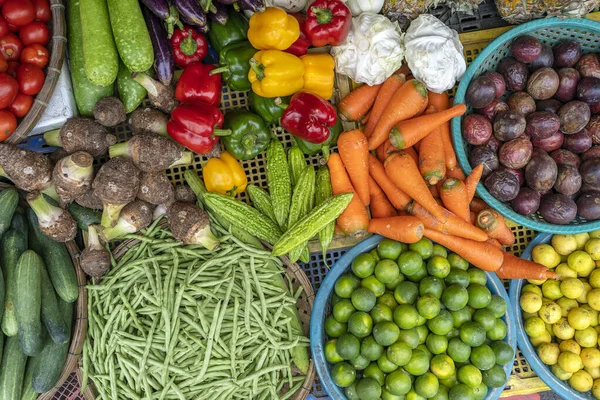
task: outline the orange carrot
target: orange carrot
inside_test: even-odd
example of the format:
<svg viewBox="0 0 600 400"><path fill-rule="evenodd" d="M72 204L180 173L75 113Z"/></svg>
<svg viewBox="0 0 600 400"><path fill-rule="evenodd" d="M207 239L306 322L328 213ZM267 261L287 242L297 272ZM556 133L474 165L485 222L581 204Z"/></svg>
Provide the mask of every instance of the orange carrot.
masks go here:
<svg viewBox="0 0 600 400"><path fill-rule="evenodd" d="M500 268L496 272L499 278L504 279L532 279L537 280L554 279L558 279L558 274L539 264L531 261L522 259L509 253L504 253L504 260Z"/></svg>
<svg viewBox="0 0 600 400"><path fill-rule="evenodd" d="M470 221L472 225L475 225L476 223L477 215L478 214L472 211L470 213Z"/></svg>
<svg viewBox="0 0 600 400"><path fill-rule="evenodd" d="M361 130L355 129L349 131L343 132L339 137L337 142L338 150L346 170L355 189L364 205L368 206L370 202L368 179L369 174L368 163L369 152L368 147L368 141Z"/></svg>
<svg viewBox="0 0 600 400"><path fill-rule="evenodd" d="M439 198L440 196L437 186L438 185L432 185L428 187L431 193L434 198Z"/></svg>
<svg viewBox="0 0 600 400"><path fill-rule="evenodd" d="M386 143L382 144L375 150L375 153L377 158L380 162L384 162L386 157L387 157L385 151L385 144Z"/></svg>
<svg viewBox="0 0 600 400"><path fill-rule="evenodd" d="M446 223L442 223L418 203L413 202L408 209L408 213L418 218L422 221L426 228L433 229L437 231L480 242L485 242L488 238L487 234L480 229L465 221L446 210L445 210L447 221Z"/></svg>
<svg viewBox="0 0 600 400"><path fill-rule="evenodd" d="M469 262L479 268L486 271L497 271L502 265L505 253L491 244L486 242L479 242L451 235L445 234L425 227L424 232L424 236L456 253Z"/></svg>
<svg viewBox="0 0 600 400"><path fill-rule="evenodd" d="M381 84L371 86L364 84L353 90L341 99L337 106L338 111L342 118L348 121L354 121L359 120L366 115L371 108L381 87Z"/></svg>
<svg viewBox="0 0 600 400"><path fill-rule="evenodd" d="M467 107L463 104L459 104L447 110L444 110L434 113L400 121L389 131L389 138L394 146L401 149L412 146L440 126L453 118L464 114Z"/></svg>
<svg viewBox="0 0 600 400"><path fill-rule="evenodd" d="M514 234L506 224L503 216L496 211L491 209L480 211L477 217L477 226L488 234L492 238L494 238L504 245L510 245L514 244L515 240Z"/></svg>
<svg viewBox="0 0 600 400"><path fill-rule="evenodd" d="M454 168L446 171L446 177L449 178L454 178L463 181L467 178L461 168L457 166L457 167Z"/></svg>
<svg viewBox="0 0 600 400"><path fill-rule="evenodd" d="M398 215L397 214L397 211L390 202L383 191L371 176L369 175L368 180L370 196L370 206L371 214L372 218L384 218Z"/></svg>
<svg viewBox="0 0 600 400"><path fill-rule="evenodd" d="M472 169L471 173L466 178L464 182L466 186L467 190L468 201L470 202L473 198L476 192L477 185L481 179L483 170L483 162Z"/></svg>
<svg viewBox="0 0 600 400"><path fill-rule="evenodd" d="M387 106L394 94L405 82L405 75L397 72L388 78L382 85L373 105L369 119L364 129L365 135L369 138Z"/></svg>
<svg viewBox="0 0 600 400"><path fill-rule="evenodd" d="M370 219L368 232L381 235L390 239L406 243L414 243L420 240L423 236L424 227L422 222L416 218L411 216L396 216L394 217Z"/></svg>
<svg viewBox="0 0 600 400"><path fill-rule="evenodd" d="M471 200L470 204L470 208L472 212L478 213L490 207L481 199L477 197L475 197Z"/></svg>
<svg viewBox="0 0 600 400"><path fill-rule="evenodd" d="M411 80L403 84L394 94L385 108L369 139L369 149L371 150L376 148L387 139L393 126L401 121L406 120L423 111L426 107L428 102L427 91L423 83L417 80Z"/></svg>
<svg viewBox="0 0 600 400"><path fill-rule="evenodd" d="M338 217L337 222L343 233L347 235L358 236L363 236L368 228L369 217L366 209L352 185L345 169L340 155L336 153L331 153L327 162L330 171L332 190L335 195L342 193L346 193L350 192L354 193L352 200L343 213Z"/></svg>
<svg viewBox="0 0 600 400"><path fill-rule="evenodd" d="M466 187L464 183L457 179L453 178L449 178L444 181L440 195L441 198L446 209L468 222L470 222L470 213L469 204L467 197Z"/></svg>
<svg viewBox="0 0 600 400"><path fill-rule="evenodd" d="M418 165L422 176L429 185L434 185L445 178L446 172L445 158L443 146L441 139L441 133L439 127L438 127L419 142L419 152ZM426 113L434 113L436 109L430 105Z"/></svg>
<svg viewBox="0 0 600 400"><path fill-rule="evenodd" d="M492 238L488 238L487 242L491 244L500 249L503 249L503 245L496 239Z"/></svg>
<svg viewBox="0 0 600 400"><path fill-rule="evenodd" d="M455 152L451 137L450 121L440 125L441 137L444 146L445 160L447 169L451 169L457 167L457 161ZM430 104L434 105L439 111L448 109L450 105L450 101L446 92L440 94L429 92Z"/></svg>
<svg viewBox="0 0 600 400"><path fill-rule="evenodd" d="M387 157L384 165L386 173L394 183L397 186L414 200L419 203L432 214L442 222L446 222L445 210L435 201L428 188L421 176L417 166L412 157L404 151L400 151Z"/></svg>
<svg viewBox="0 0 600 400"><path fill-rule="evenodd" d="M359 121L362 126L366 125L370 117L371 110L369 110Z"/></svg>
<svg viewBox="0 0 600 400"><path fill-rule="evenodd" d="M410 148L404 149L405 152L410 155L417 164L419 163L419 156L416 151L415 148L411 147ZM390 142L390 146L389 149L387 153L389 155L400 151L400 150L394 147L393 147Z"/></svg>
<svg viewBox="0 0 600 400"><path fill-rule="evenodd" d="M403 210L411 203L411 199L408 195L398 188L388 176L382 163L370 154L369 161L369 171L370 175L384 192L389 200L396 209Z"/></svg>

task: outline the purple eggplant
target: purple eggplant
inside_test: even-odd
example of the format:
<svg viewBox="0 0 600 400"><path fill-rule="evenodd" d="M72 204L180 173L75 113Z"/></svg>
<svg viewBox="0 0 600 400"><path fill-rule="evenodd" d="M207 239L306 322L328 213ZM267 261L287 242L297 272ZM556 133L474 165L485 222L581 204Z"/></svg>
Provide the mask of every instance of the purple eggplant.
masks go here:
<svg viewBox="0 0 600 400"><path fill-rule="evenodd" d="M205 13L201 10L199 2L196 0L174 0L174 4L180 14L181 19L186 23L194 26L198 28L202 33L206 33L208 29L207 19Z"/></svg>
<svg viewBox="0 0 600 400"><path fill-rule="evenodd" d="M217 3L224 5L233 5L235 4L237 0L217 0Z"/></svg>
<svg viewBox="0 0 600 400"><path fill-rule="evenodd" d="M161 20L166 23L168 36L169 37L173 34L174 26L178 26L180 28L184 28L179 18L179 13L175 7L169 5L167 0L142 0L142 3L155 15Z"/></svg>
<svg viewBox="0 0 600 400"><path fill-rule="evenodd" d="M226 6L219 3L218 3L214 5L216 7L216 11L209 14L209 18L213 21L218 24L223 25L227 24L229 15L228 11Z"/></svg>
<svg viewBox="0 0 600 400"><path fill-rule="evenodd" d="M253 12L264 12L266 8L266 6L264 0L237 0L237 4L241 10L245 10Z"/></svg>
<svg viewBox="0 0 600 400"><path fill-rule="evenodd" d="M167 33L164 28L161 20L152 12L146 6L142 9L148 30L152 41L155 59L154 60L154 67L159 81L165 85L169 86L172 80L174 71L174 61L169 41L167 38Z"/></svg>

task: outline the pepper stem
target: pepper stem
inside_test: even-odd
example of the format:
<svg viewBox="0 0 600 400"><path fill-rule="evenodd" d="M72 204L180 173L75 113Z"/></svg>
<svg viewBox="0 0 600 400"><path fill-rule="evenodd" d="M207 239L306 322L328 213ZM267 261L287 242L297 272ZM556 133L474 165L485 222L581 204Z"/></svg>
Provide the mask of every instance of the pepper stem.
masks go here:
<svg viewBox="0 0 600 400"><path fill-rule="evenodd" d="M232 132L231 129L226 129L214 128L213 133L214 136L227 136L231 135Z"/></svg>
<svg viewBox="0 0 600 400"><path fill-rule="evenodd" d="M274 99L274 104L279 107L283 109L286 109L289 105L290 104L283 103L283 101L281 97L278 97Z"/></svg>
<svg viewBox="0 0 600 400"><path fill-rule="evenodd" d="M183 29L183 25L181 21L179 19L179 13L176 7L171 5L170 7L169 5L169 15L165 21L165 22L167 29L167 38L169 38L170 39L172 35L174 30L174 26L176 26L180 29Z"/></svg>
<svg viewBox="0 0 600 400"><path fill-rule="evenodd" d="M256 59L252 58L251 58L249 62L251 68L255 73L258 80L261 81L265 78L265 69L264 65L260 64L259 63Z"/></svg>
<svg viewBox="0 0 600 400"><path fill-rule="evenodd" d="M326 24L330 23L333 17L332 11L331 10L327 8L311 7L311 11L315 14L318 24Z"/></svg>
<svg viewBox="0 0 600 400"><path fill-rule="evenodd" d="M221 73L225 72L229 72L230 69L229 66L222 66L214 69L209 72L209 74L210 76Z"/></svg>
<svg viewBox="0 0 600 400"><path fill-rule="evenodd" d="M193 31L191 28L188 30L188 34L186 38L180 43L179 47L182 53L188 56L190 56L194 55L196 51L198 46L196 41L193 38Z"/></svg>
<svg viewBox="0 0 600 400"><path fill-rule="evenodd" d="M60 133L60 129L56 129L44 133L43 135L44 139L45 140L47 145L55 147L61 147L62 143L61 144Z"/></svg>
<svg viewBox="0 0 600 400"><path fill-rule="evenodd" d="M255 145L257 137L254 133L249 133L245 135L244 136L241 143L244 150L248 151L246 152L251 152L253 148Z"/></svg>

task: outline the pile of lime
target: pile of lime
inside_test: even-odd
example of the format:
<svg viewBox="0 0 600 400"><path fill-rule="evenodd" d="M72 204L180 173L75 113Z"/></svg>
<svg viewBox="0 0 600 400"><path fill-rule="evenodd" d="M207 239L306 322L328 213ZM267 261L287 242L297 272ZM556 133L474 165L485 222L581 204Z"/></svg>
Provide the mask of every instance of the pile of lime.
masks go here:
<svg viewBox="0 0 600 400"><path fill-rule="evenodd" d="M500 318L505 314L506 304L503 298L492 294L487 287L487 277L483 271L469 267L469 263L456 254L447 254L446 249L425 238L410 245L387 239L382 240L374 251L361 254L352 261L352 272L339 277L331 301L332 314L325 320L325 329L329 339L325 345L325 357L331 365L331 375L334 382L343 389L348 400L390 400L449 399L472 400L485 398L489 388L502 387L508 379L502 366L514 360L514 349L503 340L507 333L506 323Z"/></svg>
<svg viewBox="0 0 600 400"><path fill-rule="evenodd" d="M553 373L559 380L568 381L573 389L582 392L592 391L595 398L600 399L600 350L598 339L600 332L599 316L600 308L600 231L573 235L554 235L550 244L540 244L531 251L533 260L555 271L559 276L560 280L532 281L523 286L520 299L520 306L523 311L524 328L541 361L550 366Z"/></svg>

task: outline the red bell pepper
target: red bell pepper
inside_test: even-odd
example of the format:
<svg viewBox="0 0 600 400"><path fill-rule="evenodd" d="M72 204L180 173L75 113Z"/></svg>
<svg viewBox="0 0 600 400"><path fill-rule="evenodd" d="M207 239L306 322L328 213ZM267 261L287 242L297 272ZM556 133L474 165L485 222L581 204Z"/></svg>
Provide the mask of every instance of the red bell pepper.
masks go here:
<svg viewBox="0 0 600 400"><path fill-rule="evenodd" d="M328 45L338 46L345 40L351 27L352 17L350 10L341 0L317 0L309 6L307 11L306 18L305 32L307 36L311 41L312 45L316 47L322 47Z"/></svg>
<svg viewBox="0 0 600 400"><path fill-rule="evenodd" d="M190 63L202 61L208 53L208 42L205 36L195 30L191 27L186 25L183 29L176 28L170 39L170 43L173 50L174 61L176 65L183 68L190 64Z"/></svg>
<svg viewBox="0 0 600 400"><path fill-rule="evenodd" d="M228 135L232 131L221 129L224 119L223 115L218 108L201 102L178 105L171 113L171 118L167 123L167 132L171 138L195 153L202 154L206 154L210 152L218 141L220 136Z"/></svg>
<svg viewBox="0 0 600 400"><path fill-rule="evenodd" d="M307 54L308 48L310 47L311 43L310 39L306 35L305 30L306 16L303 14L293 13L295 14L290 14L299 22L300 30L300 37L287 49L283 51L295 55L299 57L303 55Z"/></svg>
<svg viewBox="0 0 600 400"><path fill-rule="evenodd" d="M217 74L211 76L210 72L216 67L212 65L207 65L200 62L196 62L188 65L184 70L176 86L175 93L176 99L182 103L189 102L203 102L213 106L218 106L220 102L222 86L221 75Z"/></svg>
<svg viewBox="0 0 600 400"><path fill-rule="evenodd" d="M328 139L330 132L329 127L333 127L336 123L337 119L337 115L336 110L332 104L318 96L307 92L297 92L291 99L288 106L284 112L280 121L281 126L293 135L303 140L317 144L321 143Z"/></svg>

